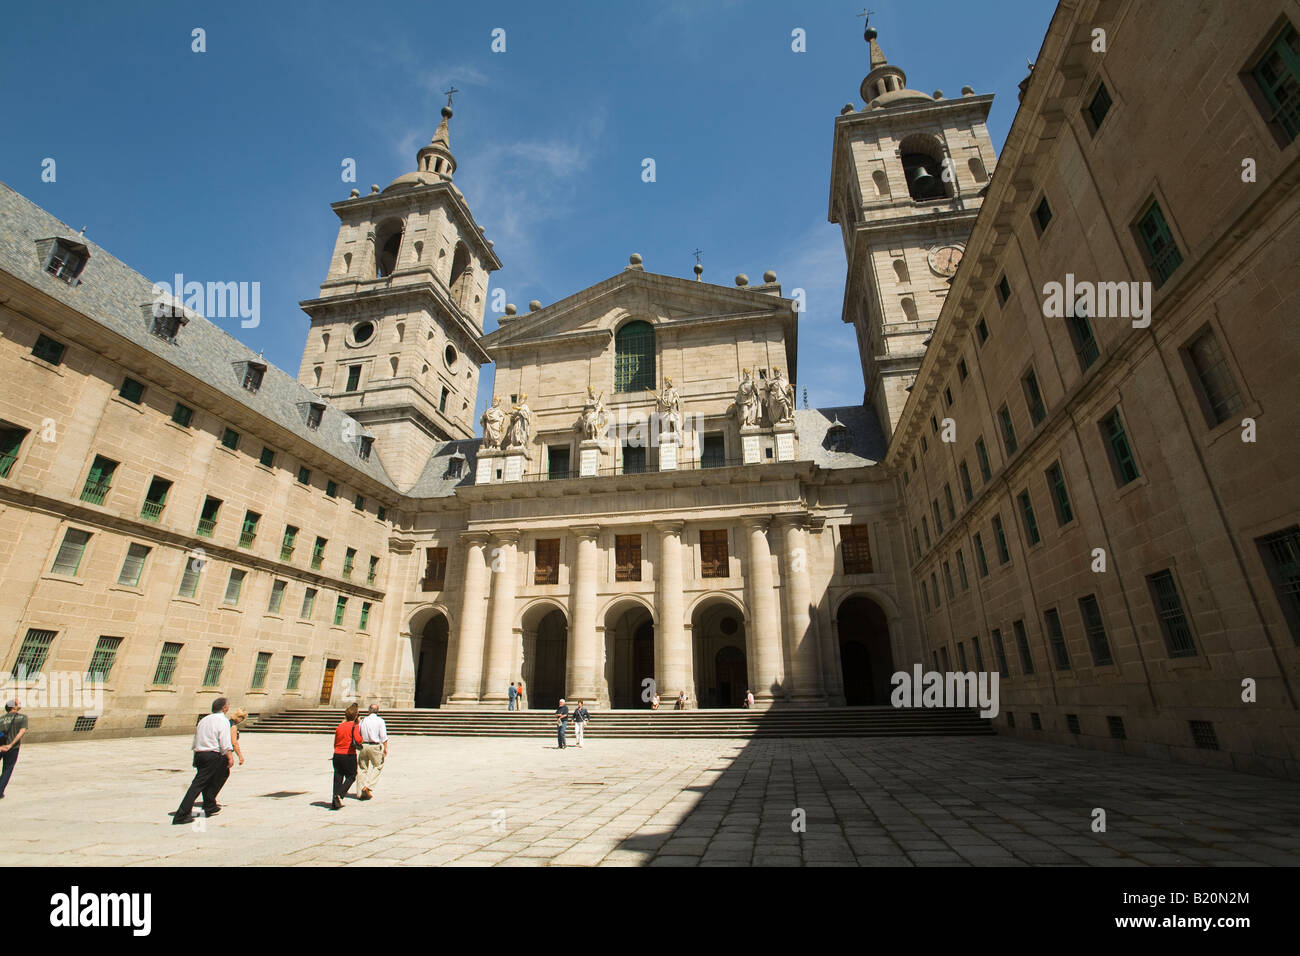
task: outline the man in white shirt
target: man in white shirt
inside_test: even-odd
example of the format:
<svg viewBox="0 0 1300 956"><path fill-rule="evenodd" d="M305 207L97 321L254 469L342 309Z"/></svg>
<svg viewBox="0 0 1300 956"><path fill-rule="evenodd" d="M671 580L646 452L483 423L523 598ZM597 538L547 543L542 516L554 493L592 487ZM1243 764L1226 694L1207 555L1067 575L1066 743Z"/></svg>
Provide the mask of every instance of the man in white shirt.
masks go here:
<svg viewBox="0 0 1300 956"><path fill-rule="evenodd" d="M192 745L195 776L182 802L173 815L173 825L185 824L193 821L193 805L201 791L204 799L202 815L213 816L221 810L215 799L227 780L234 760L229 718L225 715L229 707L227 698L217 698L212 705L212 712L198 722Z"/></svg>
<svg viewBox="0 0 1300 956"><path fill-rule="evenodd" d="M388 754L388 737L384 720L379 715L379 708L377 704L371 704L368 715L359 722L362 744L358 757L358 780L361 790L359 799L366 800L373 798L372 790L376 786Z"/></svg>

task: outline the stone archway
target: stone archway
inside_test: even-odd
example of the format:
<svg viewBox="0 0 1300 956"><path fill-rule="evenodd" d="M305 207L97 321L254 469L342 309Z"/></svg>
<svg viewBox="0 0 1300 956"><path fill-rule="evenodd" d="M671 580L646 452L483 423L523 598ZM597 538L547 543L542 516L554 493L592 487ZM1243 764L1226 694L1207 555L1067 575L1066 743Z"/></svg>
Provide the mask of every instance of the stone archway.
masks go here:
<svg viewBox="0 0 1300 956"><path fill-rule="evenodd" d="M745 623L742 611L729 599L720 596L700 602L692 612L692 643L696 699L700 708L742 707L747 691L751 689L749 681Z"/></svg>
<svg viewBox="0 0 1300 956"><path fill-rule="evenodd" d="M837 611L837 626L845 702L846 706L879 706L888 704L894 667L886 613L874 600L855 594L844 601Z"/></svg>
<svg viewBox="0 0 1300 956"><path fill-rule="evenodd" d="M568 644L568 621L564 611L552 604L539 604L530 609L522 618L523 644L522 678L525 688L524 706L530 709L554 710L560 698L565 696Z"/></svg>
<svg viewBox="0 0 1300 956"><path fill-rule="evenodd" d="M414 706L418 708L439 708L445 697L445 687L449 634L449 622L443 614L435 613L424 625L420 633L416 654Z"/></svg>
<svg viewBox="0 0 1300 956"><path fill-rule="evenodd" d="M605 639L605 676L610 707L617 709L650 708L645 680L655 678L655 629L651 612L641 603L624 604L611 608L606 614L604 631Z"/></svg>

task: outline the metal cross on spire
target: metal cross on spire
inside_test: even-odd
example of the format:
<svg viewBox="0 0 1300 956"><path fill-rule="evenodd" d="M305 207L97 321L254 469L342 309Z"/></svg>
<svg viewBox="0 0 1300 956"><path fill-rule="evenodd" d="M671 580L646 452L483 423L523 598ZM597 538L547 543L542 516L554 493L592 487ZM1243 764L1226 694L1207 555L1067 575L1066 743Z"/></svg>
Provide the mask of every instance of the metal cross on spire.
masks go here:
<svg viewBox="0 0 1300 956"><path fill-rule="evenodd" d="M862 13L857 14L857 16L869 19L869 16L874 15L874 11L870 11L864 8Z"/></svg>
<svg viewBox="0 0 1300 956"><path fill-rule="evenodd" d="M696 257L697 264L701 263L700 262L700 256L703 250L697 249L690 253Z"/></svg>
<svg viewBox="0 0 1300 956"><path fill-rule="evenodd" d="M454 85L442 92L449 97L448 98L447 107L452 106L452 98L453 94L460 92Z"/></svg>

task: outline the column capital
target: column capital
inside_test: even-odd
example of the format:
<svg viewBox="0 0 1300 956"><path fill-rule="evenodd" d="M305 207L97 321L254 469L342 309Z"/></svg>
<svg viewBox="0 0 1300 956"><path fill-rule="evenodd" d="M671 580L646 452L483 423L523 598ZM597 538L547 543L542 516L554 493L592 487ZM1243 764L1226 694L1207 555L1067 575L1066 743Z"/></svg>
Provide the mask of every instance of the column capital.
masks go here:
<svg viewBox="0 0 1300 956"><path fill-rule="evenodd" d="M395 537L390 537L388 541L388 546L390 551L395 554L407 555L413 553L418 544L415 540Z"/></svg>
<svg viewBox="0 0 1300 956"><path fill-rule="evenodd" d="M771 517L767 516L747 516L741 519L742 526L752 533L755 531L766 531L771 524Z"/></svg>
<svg viewBox="0 0 1300 956"><path fill-rule="evenodd" d="M795 512L774 516L774 519L781 528L788 529L806 530L810 523L811 516L804 512Z"/></svg>
<svg viewBox="0 0 1300 956"><path fill-rule="evenodd" d="M664 534L676 534L680 535L684 529L685 520L660 520L652 522L654 528Z"/></svg>
<svg viewBox="0 0 1300 956"><path fill-rule="evenodd" d="M485 546L489 539L489 533L482 531L465 531L460 534L461 541L470 546L476 545Z"/></svg>
<svg viewBox="0 0 1300 956"><path fill-rule="evenodd" d="M519 530L515 529L505 529L491 532L491 538L496 542L500 544L515 544L519 540L520 534Z"/></svg>
<svg viewBox="0 0 1300 956"><path fill-rule="evenodd" d="M580 540L591 538L596 538L601 530L600 526L596 524L572 526L568 530Z"/></svg>

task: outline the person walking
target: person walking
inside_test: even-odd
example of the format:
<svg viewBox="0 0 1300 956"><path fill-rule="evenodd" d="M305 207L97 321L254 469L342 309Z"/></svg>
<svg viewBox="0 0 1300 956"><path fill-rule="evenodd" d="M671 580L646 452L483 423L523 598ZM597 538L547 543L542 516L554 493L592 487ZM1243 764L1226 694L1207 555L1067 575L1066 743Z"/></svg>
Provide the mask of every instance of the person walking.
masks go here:
<svg viewBox="0 0 1300 956"><path fill-rule="evenodd" d="M243 765L245 761L239 743L240 732L238 728L247 717L247 712L242 709L238 709L229 715L231 724L231 743L234 754L238 757L239 764Z"/></svg>
<svg viewBox="0 0 1300 956"><path fill-rule="evenodd" d="M345 719L336 727L332 761L334 770L331 808L336 811L343 807L342 798L350 789L357 775L357 746L361 739L357 719L359 707L354 703L348 706L345 712Z"/></svg>
<svg viewBox="0 0 1300 956"><path fill-rule="evenodd" d="M16 698L5 702L5 716L0 717L0 758L2 765L0 772L0 798L4 797L6 788L10 780L19 755L21 740L28 728L28 717L21 713L21 703Z"/></svg>
<svg viewBox="0 0 1300 956"><path fill-rule="evenodd" d="M180 805L173 815L173 826L193 822L193 805L201 792L203 797L202 815L209 817L221 811L216 798L229 776L234 760L230 721L227 716L228 702L227 698L217 698L212 705L212 712L198 722L192 744L193 760L196 774Z"/></svg>
<svg viewBox="0 0 1300 956"><path fill-rule="evenodd" d="M515 683L511 683L508 687L508 711L515 711L516 707L517 690Z"/></svg>
<svg viewBox="0 0 1300 956"><path fill-rule="evenodd" d="M565 749L566 745L566 722L569 717L569 711L565 701L562 697L555 712L556 720L557 742L557 749Z"/></svg>
<svg viewBox="0 0 1300 956"><path fill-rule="evenodd" d="M572 715L575 733L576 743L579 748L583 747L584 733L584 727L586 722L590 719L590 715L582 701L578 701L576 708Z"/></svg>
<svg viewBox="0 0 1300 956"><path fill-rule="evenodd" d="M373 791L382 772L388 753L388 737L384 720L379 715L379 706L371 703L367 717L361 720L359 727L362 742L358 760L358 784L361 789L360 799L368 800L373 798Z"/></svg>
<svg viewBox="0 0 1300 956"><path fill-rule="evenodd" d="M516 686L517 692L516 697L517 709L520 710L524 709L524 691L522 682L518 682Z"/></svg>

